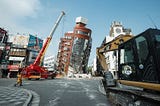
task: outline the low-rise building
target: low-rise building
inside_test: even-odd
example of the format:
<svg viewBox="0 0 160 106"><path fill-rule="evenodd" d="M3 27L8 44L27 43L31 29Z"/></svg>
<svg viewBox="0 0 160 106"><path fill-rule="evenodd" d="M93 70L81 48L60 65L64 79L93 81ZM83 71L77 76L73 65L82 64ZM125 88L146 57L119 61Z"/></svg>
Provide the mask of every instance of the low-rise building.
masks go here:
<svg viewBox="0 0 160 106"><path fill-rule="evenodd" d="M16 77L18 71L22 69L24 67L29 65L33 63L37 56L43 45L43 40L37 37L30 34L26 35L17 34L15 35L11 34L9 35L5 29L0 28L0 77L6 77L9 72L11 76L12 77Z"/></svg>
<svg viewBox="0 0 160 106"><path fill-rule="evenodd" d="M48 57L44 57L44 61L43 66L49 70L47 71L55 71L55 64L56 60L55 62L55 56L46 56Z"/></svg>
<svg viewBox="0 0 160 106"><path fill-rule="evenodd" d="M10 72L10 77L16 77L16 76L18 72L18 71L22 70L22 68L29 65L33 63L36 58L38 54L38 53L42 47L43 45L43 40L42 40L39 38L35 36L28 34L30 35L22 35L19 34L15 35L10 35L8 41L8 42L12 42L8 56L8 62L9 60L8 67L8 72Z"/></svg>

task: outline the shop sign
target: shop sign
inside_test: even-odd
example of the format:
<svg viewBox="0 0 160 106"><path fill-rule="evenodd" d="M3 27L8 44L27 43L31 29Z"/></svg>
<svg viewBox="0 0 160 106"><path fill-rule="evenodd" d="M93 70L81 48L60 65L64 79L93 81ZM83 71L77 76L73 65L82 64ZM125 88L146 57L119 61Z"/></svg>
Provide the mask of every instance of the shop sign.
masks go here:
<svg viewBox="0 0 160 106"><path fill-rule="evenodd" d="M28 48L32 49L39 50L42 48L43 44L43 40L35 36L31 35L29 35L29 37Z"/></svg>
<svg viewBox="0 0 160 106"><path fill-rule="evenodd" d="M15 61L13 60L19 61L23 61L24 59L24 57L9 57L9 60Z"/></svg>
<svg viewBox="0 0 160 106"><path fill-rule="evenodd" d="M13 40L13 44L23 46L27 46L28 44L29 36L21 35L17 35L15 36L14 36Z"/></svg>
<svg viewBox="0 0 160 106"><path fill-rule="evenodd" d="M8 65L8 69L13 70L18 70L19 69L19 65Z"/></svg>

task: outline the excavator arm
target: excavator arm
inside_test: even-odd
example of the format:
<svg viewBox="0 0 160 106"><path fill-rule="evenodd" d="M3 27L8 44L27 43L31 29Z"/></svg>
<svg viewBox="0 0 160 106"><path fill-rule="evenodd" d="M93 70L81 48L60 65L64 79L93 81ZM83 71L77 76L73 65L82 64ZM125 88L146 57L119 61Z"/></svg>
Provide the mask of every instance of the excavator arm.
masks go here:
<svg viewBox="0 0 160 106"><path fill-rule="evenodd" d="M105 52L101 52L103 48L97 48L96 51L97 56L98 60L104 71L107 71L107 65L105 57L103 53Z"/></svg>
<svg viewBox="0 0 160 106"><path fill-rule="evenodd" d="M105 55L105 53L108 53L106 52L117 50L119 45L120 44L124 42L125 42L133 37L132 35L120 35L118 36L111 41L106 43L100 47L98 48L97 48L96 52L97 58L99 62L103 69L103 71L108 71L108 67Z"/></svg>

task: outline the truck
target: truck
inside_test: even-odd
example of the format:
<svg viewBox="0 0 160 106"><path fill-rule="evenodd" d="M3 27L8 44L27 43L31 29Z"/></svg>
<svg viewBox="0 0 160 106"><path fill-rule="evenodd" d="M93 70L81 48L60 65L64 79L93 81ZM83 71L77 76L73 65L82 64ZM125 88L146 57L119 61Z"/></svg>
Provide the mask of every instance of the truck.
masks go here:
<svg viewBox="0 0 160 106"><path fill-rule="evenodd" d="M41 66L42 61L46 51L49 45L53 35L63 16L66 14L64 13L66 12L62 11L56 22L53 27L43 46L35 60L33 64L31 64L28 66L22 69L21 73L23 78L26 78L30 80L31 79L37 79L37 80L41 78L46 78L50 77L53 78L55 77L55 73L50 73L45 67Z"/></svg>
<svg viewBox="0 0 160 106"><path fill-rule="evenodd" d="M154 29L150 28L145 31L118 45L117 47L118 55L117 60L118 58L118 67L117 72L118 78L114 79L112 74L108 71L107 70L107 64L105 68L103 73L104 79L102 80L104 87L106 91L107 97L111 100L114 105L125 106L159 106L160 102L160 64L159 66L160 60L160 30L158 29ZM103 64L106 64L105 61L103 61ZM97 52L97 54L103 54L98 52ZM101 61L100 57L98 61Z"/></svg>

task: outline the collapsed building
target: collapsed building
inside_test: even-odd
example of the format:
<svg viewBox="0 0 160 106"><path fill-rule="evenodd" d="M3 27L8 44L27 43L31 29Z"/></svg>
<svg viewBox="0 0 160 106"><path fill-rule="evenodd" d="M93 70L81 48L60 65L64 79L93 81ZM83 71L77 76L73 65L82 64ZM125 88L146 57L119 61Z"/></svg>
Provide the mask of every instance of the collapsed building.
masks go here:
<svg viewBox="0 0 160 106"><path fill-rule="evenodd" d="M90 54L91 50L92 42L91 34L91 30L85 27L87 23L87 19L86 19L82 17L77 17L76 20L76 25L73 30L74 31L70 31L66 33L65 34L65 35L61 40L59 44L59 47L57 59L58 64L57 69L59 71L67 73L65 74L72 73L87 73L87 67Z"/></svg>

